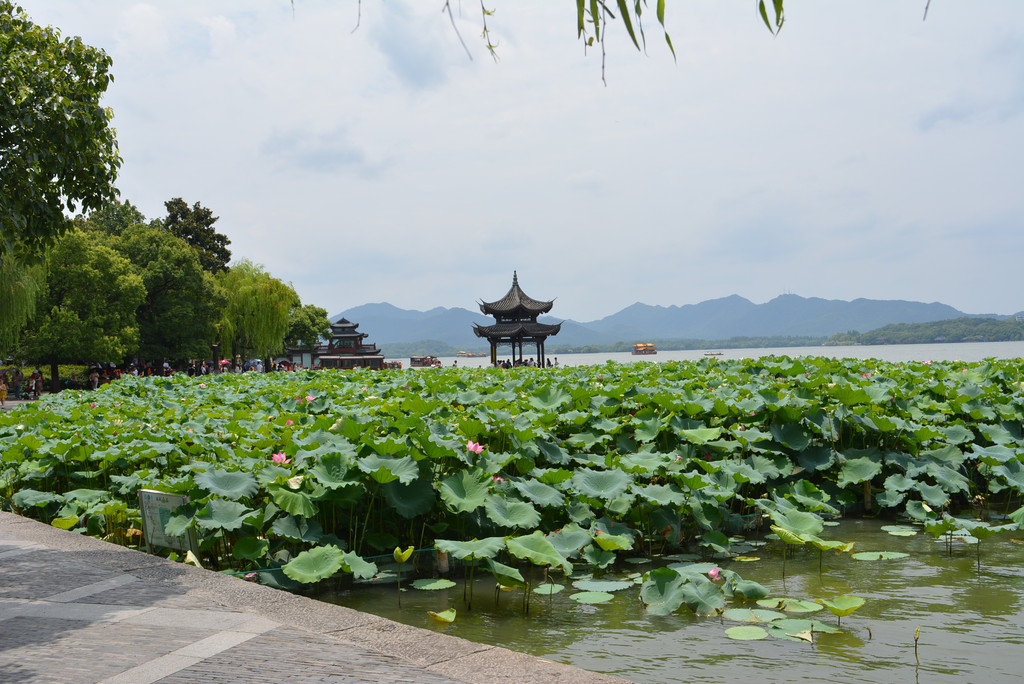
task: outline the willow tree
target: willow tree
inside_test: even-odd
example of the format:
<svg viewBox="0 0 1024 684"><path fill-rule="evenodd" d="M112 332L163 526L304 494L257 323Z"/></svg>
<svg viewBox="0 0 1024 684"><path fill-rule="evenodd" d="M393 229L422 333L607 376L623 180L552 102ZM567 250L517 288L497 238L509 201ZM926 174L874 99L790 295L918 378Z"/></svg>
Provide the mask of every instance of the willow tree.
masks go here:
<svg viewBox="0 0 1024 684"><path fill-rule="evenodd" d="M37 295L44 278L44 268L38 264L26 264L15 258L0 258L0 354L5 356L15 348L21 330L35 312Z"/></svg>
<svg viewBox="0 0 1024 684"><path fill-rule="evenodd" d="M217 274L217 279L227 297L227 301L219 327L222 352L229 356L240 355L247 358L254 353L264 357L283 350L284 340L289 328L289 314L293 306L299 304L299 298L291 286L271 276L263 267L248 260L243 260L232 265L230 269Z"/></svg>

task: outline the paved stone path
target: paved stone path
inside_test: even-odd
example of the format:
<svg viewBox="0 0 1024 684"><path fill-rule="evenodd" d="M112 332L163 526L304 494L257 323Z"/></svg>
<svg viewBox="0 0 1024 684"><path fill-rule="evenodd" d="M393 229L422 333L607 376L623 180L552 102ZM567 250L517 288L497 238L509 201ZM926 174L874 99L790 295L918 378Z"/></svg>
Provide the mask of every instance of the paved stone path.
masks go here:
<svg viewBox="0 0 1024 684"><path fill-rule="evenodd" d="M0 511L0 682L102 683L106 684L280 682L423 682L427 684L458 682L615 682L622 681L503 649L474 643L269 588L84 537Z"/></svg>

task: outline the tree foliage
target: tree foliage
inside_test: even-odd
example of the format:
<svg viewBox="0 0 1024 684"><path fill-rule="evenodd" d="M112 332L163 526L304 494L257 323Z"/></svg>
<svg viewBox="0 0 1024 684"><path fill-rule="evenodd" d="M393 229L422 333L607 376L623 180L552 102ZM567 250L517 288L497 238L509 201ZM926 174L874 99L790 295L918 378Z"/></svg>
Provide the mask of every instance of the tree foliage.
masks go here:
<svg viewBox="0 0 1024 684"><path fill-rule="evenodd" d="M950 343L974 342L1013 341L1024 339L1024 324L1012 318L1003 320L988 318L963 317L955 319L918 323L890 324L865 333L854 331L833 335L826 344L835 345L859 344L864 345Z"/></svg>
<svg viewBox="0 0 1024 684"><path fill-rule="evenodd" d="M163 225L171 234L182 239L196 250L202 267L210 273L216 273L226 270L232 253L227 248L231 240L224 235L215 231L214 224L219 217L213 216L212 211L197 202L190 208L182 198L174 198L164 203L169 213Z"/></svg>
<svg viewBox="0 0 1024 684"><path fill-rule="evenodd" d="M286 347L292 347L310 351L317 345L320 339L329 335L331 331L331 323L325 309L312 305L296 306L290 310L288 329L284 343Z"/></svg>
<svg viewBox="0 0 1024 684"><path fill-rule="evenodd" d="M226 355L272 354L281 351L289 326L289 313L299 302L299 298L291 286L269 275L263 267L245 259L236 263L228 270L218 274L217 279L227 298L219 328L221 347Z"/></svg>
<svg viewBox="0 0 1024 684"><path fill-rule="evenodd" d="M49 361L55 390L59 387L57 364L64 362L120 362L138 348L139 334L135 313L145 296L144 283L129 261L104 243L100 233L77 230L65 234L46 256L46 280L37 305L37 314L25 335L26 358L40 362Z"/></svg>
<svg viewBox="0 0 1024 684"><path fill-rule="evenodd" d="M139 356L145 360L162 359L204 358L210 355L210 346L216 338L216 326L225 298L214 277L203 269L196 253L182 240L161 229L137 223L126 229L119 239L114 240L115 248L135 266L146 288L146 296L136 311L140 335Z"/></svg>
<svg viewBox="0 0 1024 684"><path fill-rule="evenodd" d="M28 264L14 258L0 259L0 354L5 356L16 346L20 331L35 312L36 298L44 278L43 267L39 264Z"/></svg>
<svg viewBox="0 0 1024 684"><path fill-rule="evenodd" d="M108 72L112 62L103 50L87 46L77 37L62 39L56 28L43 28L33 23L21 8L5 0L0 0L0 183L0 260L15 256L36 259L55 238L70 230L71 222L64 210L97 209L116 194L113 184L120 164L114 130L108 126L113 113L99 104L112 78ZM6 305L0 303L0 318L6 317Z"/></svg>
<svg viewBox="0 0 1024 684"><path fill-rule="evenodd" d="M141 211L129 201L122 203L116 200L112 200L88 215L87 219L92 228L114 235L122 235L129 227L147 223L147 219Z"/></svg>

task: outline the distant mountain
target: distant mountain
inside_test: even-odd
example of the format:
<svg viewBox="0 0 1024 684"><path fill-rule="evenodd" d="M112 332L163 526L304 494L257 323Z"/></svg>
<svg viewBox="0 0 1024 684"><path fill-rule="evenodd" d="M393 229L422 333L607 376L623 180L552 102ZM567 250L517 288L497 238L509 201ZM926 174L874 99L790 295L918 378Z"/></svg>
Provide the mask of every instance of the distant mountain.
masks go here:
<svg viewBox="0 0 1024 684"><path fill-rule="evenodd" d="M608 317L582 323L565 318L560 334L548 342L562 346L601 345L624 341L686 339L722 340L737 337L803 336L825 337L854 330L864 332L895 323L920 323L966 317L1009 318L992 314L967 314L945 304L889 300L858 299L851 301L806 298L796 295L781 295L763 304L755 304L740 296L734 295L690 305L664 307L636 303ZM437 339L458 349L479 350L487 348L486 342L473 335L472 324L490 325L494 319L462 308L435 308L428 311L404 310L385 302L354 307L333 316L332 321L342 317L359 324L359 330L370 335L369 341L379 344L404 343ZM546 316L540 320L554 323L564 319Z"/></svg>

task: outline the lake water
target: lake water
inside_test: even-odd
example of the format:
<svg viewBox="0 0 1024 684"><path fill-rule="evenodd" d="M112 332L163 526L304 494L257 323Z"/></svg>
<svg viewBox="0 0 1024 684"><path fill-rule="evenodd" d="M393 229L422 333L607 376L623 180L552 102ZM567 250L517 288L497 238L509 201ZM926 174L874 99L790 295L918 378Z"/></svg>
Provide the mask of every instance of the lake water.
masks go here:
<svg viewBox="0 0 1024 684"><path fill-rule="evenodd" d="M834 358L873 358L894 362L917 361L944 361L961 360L967 362L978 361L988 358L1010 359L1015 358L1024 358L1024 341L1005 342L981 342L973 343L850 346L832 346L699 350L660 351L655 355L633 355L629 352L620 352L550 355L553 362L556 357L562 366L596 365L612 361L620 363L695 360L706 358L705 351L721 351L720 359L733 359L756 358L767 356L820 356ZM467 358L441 357L442 364L448 368L457 362L457 366L474 368L489 366L488 357ZM498 358L508 358L507 349L501 354ZM402 366L407 366L409 360L405 359ZM528 351L524 350L524 355L529 356Z"/></svg>
<svg viewBox="0 0 1024 684"><path fill-rule="evenodd" d="M856 542L856 551L897 550L911 554L903 559L864 562L826 552L823 575L818 575L818 552L790 547L784 581L778 543L754 551L755 562L719 561L722 565L766 586L773 595L811 600L851 594L867 599L864 607L842 619L839 634L814 633L814 644L771 638L761 641L735 641L725 637L725 629L743 624L718 617L695 617L685 606L670 616L649 616L641 604L637 587L619 592L606 604L584 605L567 598L573 587L551 597L534 596L529 617L522 615L521 591L503 592L496 606L493 580L477 579L472 613L465 609L462 580L452 589L437 591L404 590L401 610L397 607L395 584L363 588L332 597L334 602L410 624L641 682L911 682L946 683L1019 681L1024 647L1024 546L1020 531L982 541L980 569L976 560L977 546L956 542L950 558L944 545L922 531L912 537L893 537L880 530L883 521L850 520L825 530L822 537ZM446 625L429 617L427 611L439 611L456 608L456 622ZM611 575L623 576L652 567L625 564ZM837 618L824 611L808 616L835 627ZM914 658L914 632L920 625L919 666Z"/></svg>

